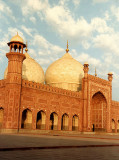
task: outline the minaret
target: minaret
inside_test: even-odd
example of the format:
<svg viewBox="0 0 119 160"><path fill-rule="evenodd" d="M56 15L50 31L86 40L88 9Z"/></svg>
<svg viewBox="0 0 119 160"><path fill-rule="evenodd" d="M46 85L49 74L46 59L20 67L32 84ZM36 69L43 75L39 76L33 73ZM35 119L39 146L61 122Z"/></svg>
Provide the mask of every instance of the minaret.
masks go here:
<svg viewBox="0 0 119 160"><path fill-rule="evenodd" d="M6 82L6 89L5 94L6 92L5 99L5 104L7 109L6 109L5 113L5 117L4 128L9 129L19 129L19 122L20 104L21 91L22 75L22 65L24 58L25 60L25 56L23 53L23 48L27 46L24 43L22 38L18 34L12 38L8 45L10 48L10 49L9 53L6 54L6 56L8 59L8 72Z"/></svg>

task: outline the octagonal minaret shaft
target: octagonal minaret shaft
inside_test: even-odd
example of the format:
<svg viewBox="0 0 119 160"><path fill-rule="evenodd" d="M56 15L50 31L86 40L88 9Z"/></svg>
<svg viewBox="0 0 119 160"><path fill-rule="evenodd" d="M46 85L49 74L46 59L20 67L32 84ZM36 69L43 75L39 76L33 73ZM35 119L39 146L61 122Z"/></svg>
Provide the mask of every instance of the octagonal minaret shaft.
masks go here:
<svg viewBox="0 0 119 160"><path fill-rule="evenodd" d="M23 53L23 48L27 46L24 43L22 38L18 34L12 38L8 45L10 48L9 54L8 52L6 55L6 56L8 59L8 71L6 81L6 92L5 103L7 107L6 118L4 126L7 129L18 129L19 127L19 118L20 100L21 91L22 75L22 65L24 58L25 60L25 56Z"/></svg>

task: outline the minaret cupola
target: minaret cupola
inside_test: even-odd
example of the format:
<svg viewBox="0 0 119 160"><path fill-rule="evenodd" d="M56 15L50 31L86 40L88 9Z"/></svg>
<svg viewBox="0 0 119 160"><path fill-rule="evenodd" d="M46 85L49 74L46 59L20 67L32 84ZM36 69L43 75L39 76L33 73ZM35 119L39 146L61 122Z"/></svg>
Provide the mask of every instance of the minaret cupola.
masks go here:
<svg viewBox="0 0 119 160"><path fill-rule="evenodd" d="M10 52L16 52L24 54L23 53L23 48L27 46L25 45L23 39L18 35L18 31L16 36L15 34L15 36L11 38L10 42L7 43L10 48Z"/></svg>

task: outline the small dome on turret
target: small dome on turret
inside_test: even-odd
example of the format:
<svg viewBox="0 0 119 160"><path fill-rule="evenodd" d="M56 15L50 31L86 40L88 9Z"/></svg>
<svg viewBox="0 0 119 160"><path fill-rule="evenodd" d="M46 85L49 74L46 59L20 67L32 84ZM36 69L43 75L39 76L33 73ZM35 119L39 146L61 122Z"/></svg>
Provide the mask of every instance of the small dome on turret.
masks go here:
<svg viewBox="0 0 119 160"><path fill-rule="evenodd" d="M11 42L19 42L24 43L23 39L18 35L18 33L17 31L17 35L13 36L10 41Z"/></svg>

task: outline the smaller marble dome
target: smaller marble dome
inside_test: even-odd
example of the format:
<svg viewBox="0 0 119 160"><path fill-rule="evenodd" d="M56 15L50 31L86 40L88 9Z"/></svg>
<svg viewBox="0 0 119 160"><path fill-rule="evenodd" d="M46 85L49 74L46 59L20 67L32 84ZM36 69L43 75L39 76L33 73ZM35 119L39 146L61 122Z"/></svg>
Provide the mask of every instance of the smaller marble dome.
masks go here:
<svg viewBox="0 0 119 160"><path fill-rule="evenodd" d="M46 71L45 78L45 80L46 84L51 85L51 86L65 89L74 91L78 91L82 89L81 88L82 79L84 76L83 65L77 61L73 58L72 57L68 52L69 51L67 47L66 52L63 57L57 60L50 65Z"/></svg>
<svg viewBox="0 0 119 160"><path fill-rule="evenodd" d="M40 65L33 59L32 59L28 53L26 52L25 54L26 58L23 62L22 69L22 79L35 82L38 83L44 83L45 79L44 72ZM7 67L4 73L4 79L8 78L7 77L8 67Z"/></svg>
<svg viewBox="0 0 119 160"><path fill-rule="evenodd" d="M23 39L18 35L18 32L17 35L13 36L10 41L11 42L19 42L24 43Z"/></svg>

